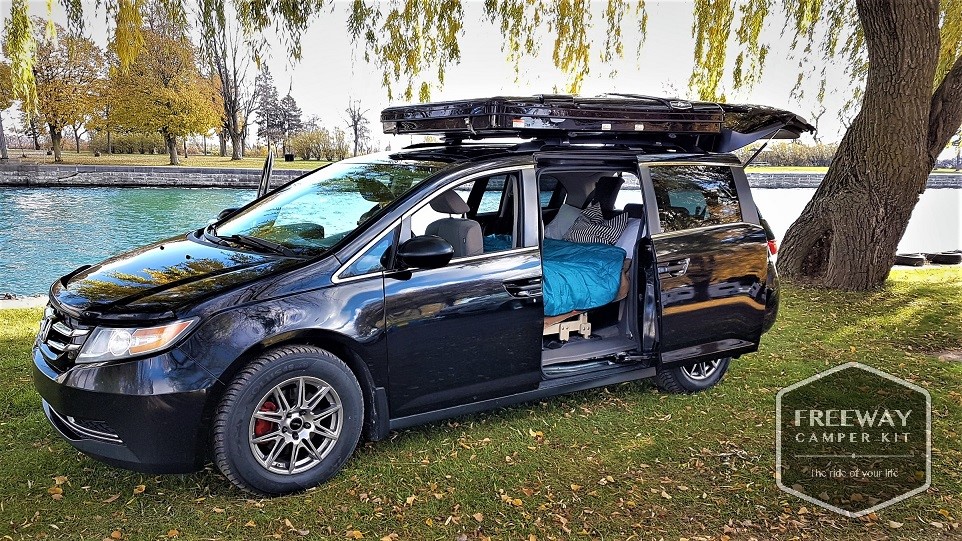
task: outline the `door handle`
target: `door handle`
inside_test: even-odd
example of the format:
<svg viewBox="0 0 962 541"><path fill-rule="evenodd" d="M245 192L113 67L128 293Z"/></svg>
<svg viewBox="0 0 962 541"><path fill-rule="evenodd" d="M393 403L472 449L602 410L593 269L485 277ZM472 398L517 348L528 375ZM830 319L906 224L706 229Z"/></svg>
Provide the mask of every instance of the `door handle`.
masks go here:
<svg viewBox="0 0 962 541"><path fill-rule="evenodd" d="M676 260L669 261L663 264L659 264L657 268L658 273L674 277L683 276L688 270L690 263L690 258L685 258Z"/></svg>
<svg viewBox="0 0 962 541"><path fill-rule="evenodd" d="M542 282L541 278L526 279L511 281L505 281L503 285L506 291L512 296L520 298L530 298L542 296Z"/></svg>

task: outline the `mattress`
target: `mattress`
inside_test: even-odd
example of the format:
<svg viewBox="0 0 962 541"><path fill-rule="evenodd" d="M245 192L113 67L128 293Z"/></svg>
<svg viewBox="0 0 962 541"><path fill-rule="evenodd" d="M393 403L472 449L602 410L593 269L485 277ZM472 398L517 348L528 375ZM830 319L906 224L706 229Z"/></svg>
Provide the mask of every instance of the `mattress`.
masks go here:
<svg viewBox="0 0 962 541"><path fill-rule="evenodd" d="M584 244L544 238L542 249L544 315L548 317L575 311L582 311L600 307L614 300L620 287L622 270L627 253L617 246L589 243ZM484 238L485 252L503 250L510 246L510 237L490 235Z"/></svg>

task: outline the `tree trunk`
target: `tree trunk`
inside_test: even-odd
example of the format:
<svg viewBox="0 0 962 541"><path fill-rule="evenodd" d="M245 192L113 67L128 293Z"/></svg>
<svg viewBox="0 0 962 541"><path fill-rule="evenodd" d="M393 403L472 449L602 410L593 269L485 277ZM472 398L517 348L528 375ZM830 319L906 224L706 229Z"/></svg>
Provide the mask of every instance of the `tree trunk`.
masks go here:
<svg viewBox="0 0 962 541"><path fill-rule="evenodd" d="M108 129L106 132L106 150L107 154L112 154L113 152L111 141L111 133Z"/></svg>
<svg viewBox="0 0 962 541"><path fill-rule="evenodd" d="M54 160L57 164L62 162L62 133L61 129L52 124L48 124Z"/></svg>
<svg viewBox="0 0 962 541"><path fill-rule="evenodd" d="M169 155L170 165L179 165L179 162L177 150L177 139L175 135L164 134L164 137Z"/></svg>
<svg viewBox="0 0 962 541"><path fill-rule="evenodd" d="M219 155L221 157L226 157L227 153L227 138L223 130L218 132L219 146L220 144Z"/></svg>
<svg viewBox="0 0 962 541"><path fill-rule="evenodd" d="M34 150L38 151L41 150L41 147L39 139L40 135L39 130L37 126L35 117L31 116L30 120L30 124L31 134L33 140L34 146Z"/></svg>
<svg viewBox="0 0 962 541"><path fill-rule="evenodd" d="M241 138L241 133L232 131L230 131L230 136L232 147L232 155L231 160L240 160L243 156Z"/></svg>
<svg viewBox="0 0 962 541"><path fill-rule="evenodd" d="M76 147L76 153L79 154L80 152L80 139L81 137L77 130L74 130L74 136Z"/></svg>
<svg viewBox="0 0 962 541"><path fill-rule="evenodd" d="M829 171L798 219L786 233L778 261L780 272L787 277L830 288L866 291L878 287L884 282L894 261L896 250L934 163L930 150L932 87L939 50L939 8L937 0L858 0L857 6L869 55L869 67L861 110L843 137Z"/></svg>
<svg viewBox="0 0 962 541"><path fill-rule="evenodd" d="M9 160L7 143L4 129L2 119L2 114L0 114L0 160Z"/></svg>

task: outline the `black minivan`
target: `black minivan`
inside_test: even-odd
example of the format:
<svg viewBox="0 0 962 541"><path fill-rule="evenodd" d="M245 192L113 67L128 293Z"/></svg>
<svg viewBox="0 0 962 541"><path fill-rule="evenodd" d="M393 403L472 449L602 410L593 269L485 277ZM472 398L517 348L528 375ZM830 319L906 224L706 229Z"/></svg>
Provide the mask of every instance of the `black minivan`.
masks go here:
<svg viewBox="0 0 962 541"><path fill-rule="evenodd" d="M282 494L317 485L338 472L362 437L376 441L403 427L568 392L644 378L671 392L694 392L716 385L734 357L756 350L778 307L778 280L741 162L730 152L755 140L794 137L813 128L793 113L765 107L670 100L633 95L547 96L484 99L394 107L382 111L385 134L434 134L444 140L332 163L277 189L201 228L74 271L54 283L33 352L34 379L50 422L74 447L106 463L146 472L188 472L212 460L234 484L257 494Z"/></svg>

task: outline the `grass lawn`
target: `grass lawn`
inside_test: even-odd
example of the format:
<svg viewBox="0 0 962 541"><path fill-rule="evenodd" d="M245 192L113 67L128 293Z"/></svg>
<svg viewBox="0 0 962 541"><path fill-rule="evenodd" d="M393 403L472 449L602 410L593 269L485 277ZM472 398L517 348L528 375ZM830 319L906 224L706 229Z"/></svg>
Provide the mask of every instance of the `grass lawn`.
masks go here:
<svg viewBox="0 0 962 541"><path fill-rule="evenodd" d="M0 539L160 539L295 539L299 538L430 539L628 539L907 538L958 537L962 506L962 363L939 360L939 352L962 349L962 271L955 269L895 271L883 291L865 294L828 292L795 287L786 287L779 321L758 352L735 361L726 379L715 389L696 395L664 395L645 382L620 385L402 431L385 441L361 446L344 471L325 485L302 494L269 500L252 500L211 469L185 476L152 476L118 470L84 457L55 435L45 421L30 379L29 352L40 310L0 310L0 477ZM931 391L933 404L933 486L925 493L858 520L835 515L779 491L774 483L774 407L777 389L847 361L859 361L915 382Z"/></svg>
<svg viewBox="0 0 962 541"><path fill-rule="evenodd" d="M87 151L77 153L73 151L64 151L62 155L63 163L67 165L104 165L127 166L169 166L169 156L165 154L122 154L102 155L98 157ZM180 158L181 166L186 167L247 168L254 168L259 169L263 167L264 158L247 157L235 162L228 157L222 157L215 155L192 155ZM47 156L44 152L28 151L26 158L22 158L19 150L10 150L11 163L34 164L53 164L53 156ZM322 161L305 161L298 158L293 162L285 162L281 156L275 158L274 165L275 169L297 169L310 170L326 163Z"/></svg>

